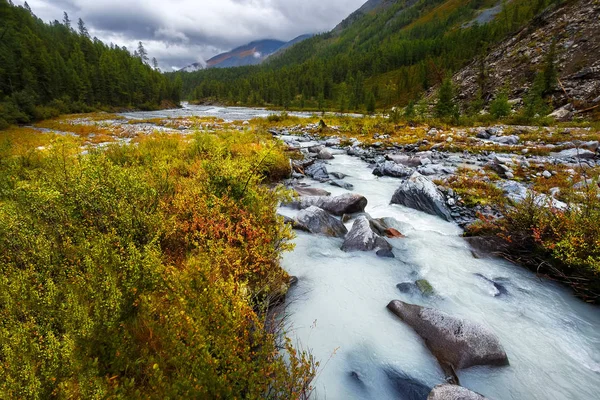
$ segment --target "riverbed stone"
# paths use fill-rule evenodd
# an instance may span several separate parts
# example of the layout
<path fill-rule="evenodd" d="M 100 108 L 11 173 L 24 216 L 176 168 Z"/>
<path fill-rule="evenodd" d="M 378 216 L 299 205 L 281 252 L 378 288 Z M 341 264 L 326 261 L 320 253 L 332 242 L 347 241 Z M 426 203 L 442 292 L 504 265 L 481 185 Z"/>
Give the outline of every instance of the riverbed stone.
<path fill-rule="evenodd" d="M 436 309 L 428 308 L 403 302 L 399 300 L 394 300 L 388 304 L 387 308 L 415 330 L 423 339 L 428 348 L 439 361 L 441 365 L 451 365 L 456 370 L 479 365 L 486 365 L 501 366 L 508 365 L 508 358 L 497 336 L 485 326 L 462 319 L 456 318 Z"/>
<path fill-rule="evenodd" d="M 317 158 L 323 160 L 330 160 L 334 158 L 334 157 L 329 150 L 325 149 L 323 149 L 317 154 Z"/>
<path fill-rule="evenodd" d="M 427 400 L 488 400 L 484 396 L 463 387 L 457 385 L 447 384 L 442 384 L 434 387 L 432 391 L 428 394 Z"/>
<path fill-rule="evenodd" d="M 348 231 L 342 222 L 328 213 L 324 210 L 315 206 L 312 206 L 299 212 L 296 219 L 299 224 L 307 228 L 309 232 L 322 235 L 336 237 L 344 237 Z"/>
<path fill-rule="evenodd" d="M 363 212 L 367 204 L 367 199 L 362 195 L 350 193 L 346 193 L 339 196 L 332 197 L 320 196 L 309 196 L 301 197 L 299 200 L 290 202 L 288 205 L 294 208 L 301 209 L 305 209 L 311 206 L 316 206 L 336 216 L 342 216 L 345 214 L 353 214 Z"/>
<path fill-rule="evenodd" d="M 355 187 L 351 184 L 338 179 L 339 180 L 331 180 L 329 183 L 330 185 L 342 188 L 348 190 L 353 190 L 354 188 Z"/>
<path fill-rule="evenodd" d="M 329 179 L 329 175 L 326 166 L 322 163 L 315 163 L 315 164 L 308 166 L 305 170 L 306 175 L 307 175 L 318 181 L 325 181 Z"/>
<path fill-rule="evenodd" d="M 410 176 L 414 171 L 414 169 L 401 164 L 398 164 L 392 161 L 385 161 L 378 164 L 373 171 L 373 174 L 380 177 L 385 176 L 400 178 L 405 178 Z"/>
<path fill-rule="evenodd" d="M 392 204 L 398 204 L 418 210 L 432 215 L 436 215 L 447 221 L 452 221 L 451 215 L 448 209 L 443 195 L 438 189 L 435 184 L 425 177 L 418 173 L 414 173 L 409 179 L 404 181 L 394 194 L 391 201 Z"/>
<path fill-rule="evenodd" d="M 368 218 L 365 216 L 360 216 L 355 220 L 351 229 L 347 235 L 341 249 L 346 252 L 359 251 L 386 250 L 391 251 L 392 247 L 387 241 L 372 230 Z"/>
<path fill-rule="evenodd" d="M 318 188 L 306 187 L 294 187 L 295 192 L 299 194 L 297 195 L 304 196 L 329 196 L 332 194 L 331 193 L 323 189 Z"/>

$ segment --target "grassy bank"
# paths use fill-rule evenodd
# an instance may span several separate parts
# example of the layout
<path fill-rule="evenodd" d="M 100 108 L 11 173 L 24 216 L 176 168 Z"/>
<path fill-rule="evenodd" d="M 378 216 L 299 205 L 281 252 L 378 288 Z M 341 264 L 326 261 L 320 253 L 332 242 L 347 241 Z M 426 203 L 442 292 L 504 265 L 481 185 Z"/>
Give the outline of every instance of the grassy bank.
<path fill-rule="evenodd" d="M 155 135 L 137 140 L 136 145 L 114 146 L 82 154 L 78 138 L 22 133 L 31 142 L 28 146 L 18 135 L 0 140 L 0 314 L 0 398 L 283 398 L 298 398 L 307 391 L 315 366 L 306 354 L 295 351 L 280 333 L 267 329 L 267 307 L 286 290 L 289 277 L 278 263 L 281 252 L 289 248 L 291 233 L 274 213 L 277 202 L 288 194 L 279 189 L 268 189 L 262 182 L 278 180 L 288 172 L 289 164 L 280 148 L 260 134 L 242 133 L 199 134 L 192 138 Z"/>

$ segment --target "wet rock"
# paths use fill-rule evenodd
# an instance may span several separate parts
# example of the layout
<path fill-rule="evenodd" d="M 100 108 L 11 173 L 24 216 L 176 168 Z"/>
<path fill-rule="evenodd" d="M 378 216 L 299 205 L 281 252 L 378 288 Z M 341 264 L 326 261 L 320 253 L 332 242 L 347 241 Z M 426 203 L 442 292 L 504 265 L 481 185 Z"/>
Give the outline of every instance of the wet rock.
<path fill-rule="evenodd" d="M 299 224 L 296 220 L 289 217 L 280 215 L 282 217 L 283 217 L 285 225 L 286 224 L 290 224 L 294 230 L 295 229 L 304 231 L 309 232 L 309 229 L 305 226 L 301 224 Z"/>
<path fill-rule="evenodd" d="M 552 153 L 551 156 L 560 159 L 568 159 L 572 158 L 579 159 L 591 159 L 595 158 L 595 153 L 589 150 L 573 148 L 574 149 L 569 149 L 556 153 Z"/>
<path fill-rule="evenodd" d="M 305 170 L 306 174 L 316 180 L 321 181 L 325 181 L 329 179 L 329 175 L 326 166 L 322 163 L 315 163 L 315 164 L 308 166 Z"/>
<path fill-rule="evenodd" d="M 334 158 L 334 157 L 327 149 L 323 149 L 317 154 L 317 158 L 323 160 L 330 160 Z"/>
<path fill-rule="evenodd" d="M 391 161 L 384 161 L 376 166 L 372 173 L 376 176 L 388 176 L 392 177 L 401 178 L 409 177 L 414 171 L 414 169 L 405 166 Z"/>
<path fill-rule="evenodd" d="M 417 167 L 421 165 L 421 161 L 420 158 L 406 155 L 402 154 L 397 155 L 395 154 L 389 154 L 385 156 L 387 160 L 409 167 Z"/>
<path fill-rule="evenodd" d="M 330 185 L 342 188 L 348 190 L 353 190 L 354 188 L 354 186 L 352 184 L 345 182 L 341 180 L 333 180 L 329 182 L 330 184 Z"/>
<path fill-rule="evenodd" d="M 307 187 L 294 187 L 294 191 L 300 195 L 301 196 L 329 196 L 332 194 L 331 193 L 323 189 Z"/>
<path fill-rule="evenodd" d="M 289 203 L 289 206 L 299 209 L 305 209 L 311 206 L 316 206 L 336 216 L 341 216 L 345 214 L 353 214 L 363 212 L 367 204 L 367 200 L 363 195 L 348 193 L 342 195 L 333 197 L 317 196 L 309 196 L 303 197 L 296 201 Z"/>
<path fill-rule="evenodd" d="M 325 141 L 325 146 L 330 147 L 339 146 L 341 142 L 342 141 L 338 138 L 330 138 Z"/>
<path fill-rule="evenodd" d="M 344 237 L 348 231 L 342 222 L 331 215 L 322 209 L 314 206 L 308 208 L 299 212 L 296 219 L 299 224 L 307 228 L 309 232 L 322 235 L 336 237 Z"/>
<path fill-rule="evenodd" d="M 424 279 L 420 279 L 415 282 L 416 286 L 419 290 L 424 296 L 430 296 L 434 294 L 435 292 L 433 288 L 430 283 L 426 280 Z"/>
<path fill-rule="evenodd" d="M 392 247 L 387 241 L 372 230 L 368 218 L 365 216 L 361 216 L 354 221 L 351 231 L 346 236 L 345 240 L 341 248 L 342 250 L 347 252 L 358 251 L 371 251 L 376 249 L 383 250 L 390 250 L 391 252 Z"/>
<path fill-rule="evenodd" d="M 289 286 L 291 287 L 296 285 L 299 281 L 298 277 L 294 276 L 290 276 L 289 281 Z"/>
<path fill-rule="evenodd" d="M 308 148 L 308 151 L 311 153 L 317 154 L 321 152 L 325 147 L 321 145 L 315 145 L 317 146 L 312 146 Z"/>
<path fill-rule="evenodd" d="M 343 179 L 348 175 L 338 172 L 331 172 L 330 175 L 337 179 Z"/>
<path fill-rule="evenodd" d="M 470 244 L 474 257 L 479 259 L 491 257 L 496 256 L 507 248 L 507 243 L 497 236 L 477 236 L 475 237 L 466 237 L 465 241 Z"/>
<path fill-rule="evenodd" d="M 474 274 L 474 275 L 482 279 L 493 286 L 495 290 L 493 295 L 495 296 L 493 297 L 498 297 L 504 295 L 508 295 L 508 291 L 505 286 L 493 280 L 488 278 L 482 274 L 478 273 Z"/>
<path fill-rule="evenodd" d="M 431 390 L 431 388 L 421 381 L 409 376 L 403 372 L 394 369 L 390 367 L 385 370 L 385 372 L 390 384 L 397 394 L 399 399 L 406 400 L 426 400 Z"/>
<path fill-rule="evenodd" d="M 434 387 L 432 391 L 428 394 L 427 400 L 487 400 L 484 396 L 460 386 L 456 385 L 448 384 L 442 384 Z"/>
<path fill-rule="evenodd" d="M 391 249 L 381 249 L 376 251 L 376 255 L 379 257 L 384 258 L 395 258 L 395 256 Z"/>
<path fill-rule="evenodd" d="M 397 299 L 388 304 L 387 308 L 415 330 L 423 339 L 428 348 L 439 361 L 442 366 L 449 365 L 455 370 L 481 365 L 503 366 L 508 364 L 508 358 L 503 348 L 495 334 L 482 325 L 453 317 L 436 309 L 428 308 L 402 302 Z"/>
<path fill-rule="evenodd" d="M 408 180 L 404 181 L 394 194 L 391 201 L 392 204 L 398 204 L 428 213 L 432 215 L 436 215 L 448 221 L 452 220 L 450 213 L 446 206 L 444 197 L 435 184 L 425 177 L 415 172 Z"/>

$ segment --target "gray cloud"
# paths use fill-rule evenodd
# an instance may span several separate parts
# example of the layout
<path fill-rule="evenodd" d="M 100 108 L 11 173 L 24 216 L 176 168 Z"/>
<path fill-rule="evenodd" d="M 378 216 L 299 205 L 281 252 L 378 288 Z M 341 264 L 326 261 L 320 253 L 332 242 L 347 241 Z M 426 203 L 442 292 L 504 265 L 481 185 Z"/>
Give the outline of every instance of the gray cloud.
<path fill-rule="evenodd" d="M 158 59 L 162 68 L 169 71 L 173 67 L 182 67 L 190 63 L 207 59 L 219 53 L 258 39 L 269 39 L 289 40 L 302 34 L 328 31 L 367 0 L 27 0 L 35 15 L 46 21 L 62 20 L 63 11 L 67 12 L 74 24 L 79 17 L 84 20 L 91 34 L 106 42 L 125 46 L 132 50 L 136 48 L 138 41 L 142 41 L 150 56 Z M 24 0 L 17 0 L 15 4 L 23 4 Z"/>

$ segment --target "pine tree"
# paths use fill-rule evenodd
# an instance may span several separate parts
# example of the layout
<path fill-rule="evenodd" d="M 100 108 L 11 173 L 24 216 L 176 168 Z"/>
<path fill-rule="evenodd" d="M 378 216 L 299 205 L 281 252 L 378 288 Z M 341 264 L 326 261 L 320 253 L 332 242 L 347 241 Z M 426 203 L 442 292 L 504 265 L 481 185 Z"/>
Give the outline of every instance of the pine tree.
<path fill-rule="evenodd" d="M 69 29 L 70 31 L 71 27 L 71 22 L 67 13 L 68 12 L 64 12 L 63 17 L 63 25 Z"/>
<path fill-rule="evenodd" d="M 156 58 L 154 56 L 152 59 L 152 65 L 154 70 L 159 71 L 160 71 L 158 62 Z"/>
<path fill-rule="evenodd" d="M 149 61 L 148 55 L 144 47 L 142 42 L 140 41 L 138 45 L 137 54 L 140 59 L 144 64 L 148 64 L 148 60 Z"/>
<path fill-rule="evenodd" d="M 89 39 L 90 37 L 89 33 L 85 25 L 84 21 L 80 18 L 79 17 L 78 23 L 78 27 L 79 35 L 81 36 Z"/>
<path fill-rule="evenodd" d="M 374 95 L 373 92 L 370 92 L 367 98 L 367 106 L 366 104 L 367 109 L 367 113 L 371 114 L 375 113 L 376 109 L 376 100 Z"/>
<path fill-rule="evenodd" d="M 436 116 L 440 118 L 457 117 L 458 112 L 458 108 L 456 103 L 454 100 L 454 90 L 452 82 L 450 78 L 446 78 L 442 83 L 438 92 L 438 97 L 437 102 L 435 108 Z"/>

